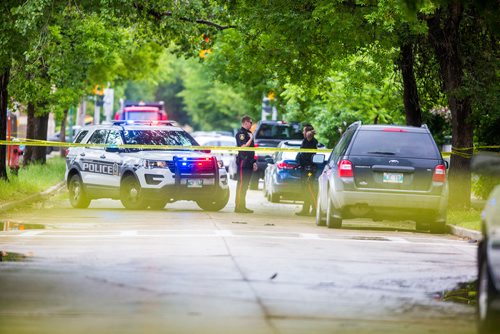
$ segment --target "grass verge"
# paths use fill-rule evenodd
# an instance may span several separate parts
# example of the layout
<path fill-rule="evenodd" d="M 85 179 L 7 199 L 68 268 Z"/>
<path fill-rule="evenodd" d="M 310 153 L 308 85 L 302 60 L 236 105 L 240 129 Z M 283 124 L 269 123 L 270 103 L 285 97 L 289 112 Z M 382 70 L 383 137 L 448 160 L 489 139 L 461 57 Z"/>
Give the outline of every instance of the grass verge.
<path fill-rule="evenodd" d="M 464 209 L 460 210 L 454 209 L 449 209 L 447 213 L 447 223 L 453 225 L 461 227 L 472 230 L 481 231 L 481 220 L 480 216 L 481 214 L 481 210 L 472 208 L 468 209 Z"/>
<path fill-rule="evenodd" d="M 45 165 L 36 164 L 21 168 L 19 171 L 18 176 L 12 175 L 9 170 L 8 175 L 9 181 L 0 180 L 0 203 L 13 200 L 21 199 L 29 195 L 41 192 L 54 185 L 64 180 L 65 164 L 65 160 L 60 157 L 55 157 L 48 160 Z"/>

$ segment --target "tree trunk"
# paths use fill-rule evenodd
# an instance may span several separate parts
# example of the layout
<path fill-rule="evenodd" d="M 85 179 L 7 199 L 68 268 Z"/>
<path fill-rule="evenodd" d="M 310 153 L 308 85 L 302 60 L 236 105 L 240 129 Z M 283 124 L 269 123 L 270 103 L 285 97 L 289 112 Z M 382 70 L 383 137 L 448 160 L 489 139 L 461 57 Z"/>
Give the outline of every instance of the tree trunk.
<path fill-rule="evenodd" d="M 8 93 L 8 86 L 10 75 L 10 67 L 4 67 L 0 76 L 0 140 L 6 140 L 7 124 L 7 115 Z M 7 146 L 3 145 L 0 145 L 0 179 L 8 181 L 6 161 Z"/>
<path fill-rule="evenodd" d="M 464 66 L 459 51 L 460 39 L 459 28 L 463 13 L 463 7 L 459 1 L 449 2 L 448 8 L 438 10 L 435 15 L 427 19 L 427 23 L 429 30 L 429 39 L 432 44 L 440 66 L 440 72 L 452 117 L 452 152 L 450 164 L 449 182 L 450 188 L 450 205 L 459 208 L 470 208 L 471 180 L 470 161 L 473 151 L 473 126 L 470 117 L 472 111 L 470 97 L 458 95 L 458 90 L 462 87 L 464 71 Z"/>
<path fill-rule="evenodd" d="M 28 103 L 27 110 L 27 121 L 26 138 L 29 139 L 35 139 L 35 108 L 33 104 L 32 103 Z M 23 162 L 24 166 L 25 166 L 29 165 L 32 161 L 33 152 L 34 150 L 34 146 L 26 146 L 24 153 Z"/>
<path fill-rule="evenodd" d="M 68 111 L 69 110 L 65 109 L 63 114 L 63 118 L 61 122 L 60 139 L 61 142 L 66 142 L 66 127 Z M 64 147 L 60 147 L 60 156 L 64 158 L 65 156 L 65 149 Z"/>
<path fill-rule="evenodd" d="M 45 113 L 44 115 L 39 116 L 35 116 L 35 139 L 40 140 L 46 141 L 47 139 L 48 124 L 49 114 Z M 39 164 L 46 164 L 46 156 L 47 148 L 44 146 L 36 146 L 33 151 L 32 162 Z"/>
<path fill-rule="evenodd" d="M 412 126 L 420 127 L 422 123 L 421 109 L 420 108 L 416 81 L 414 73 L 414 68 L 413 43 L 403 43 L 400 48 L 400 58 L 399 65 L 402 73 L 403 85 L 403 97 L 406 119 L 406 124 Z"/>

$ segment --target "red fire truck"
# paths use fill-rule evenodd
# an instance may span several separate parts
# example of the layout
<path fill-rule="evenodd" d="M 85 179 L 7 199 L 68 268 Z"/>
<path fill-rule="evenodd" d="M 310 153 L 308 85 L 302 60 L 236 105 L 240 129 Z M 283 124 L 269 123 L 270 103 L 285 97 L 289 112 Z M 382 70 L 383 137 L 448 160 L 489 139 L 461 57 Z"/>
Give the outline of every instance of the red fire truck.
<path fill-rule="evenodd" d="M 115 114 L 115 120 L 123 120 L 160 121 L 169 120 L 166 112 L 164 109 L 164 105 L 163 101 L 157 102 L 129 101 L 125 101 L 122 110 Z"/>

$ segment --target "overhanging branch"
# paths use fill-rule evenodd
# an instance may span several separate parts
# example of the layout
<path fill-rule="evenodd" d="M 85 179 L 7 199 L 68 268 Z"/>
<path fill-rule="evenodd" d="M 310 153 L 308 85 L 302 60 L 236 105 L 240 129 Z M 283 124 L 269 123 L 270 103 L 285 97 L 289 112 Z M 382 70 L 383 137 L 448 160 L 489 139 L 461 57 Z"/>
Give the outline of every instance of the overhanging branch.
<path fill-rule="evenodd" d="M 220 31 L 233 28 L 237 27 L 233 25 L 221 25 L 211 21 L 203 19 L 193 19 L 185 17 L 178 17 L 179 21 L 188 22 L 205 25 L 213 27 Z M 173 15 L 172 11 L 159 12 L 155 10 L 151 9 L 147 9 L 141 4 L 134 3 L 134 7 L 140 11 L 146 10 L 147 14 L 153 17 L 159 21 L 166 17 L 172 17 Z"/>

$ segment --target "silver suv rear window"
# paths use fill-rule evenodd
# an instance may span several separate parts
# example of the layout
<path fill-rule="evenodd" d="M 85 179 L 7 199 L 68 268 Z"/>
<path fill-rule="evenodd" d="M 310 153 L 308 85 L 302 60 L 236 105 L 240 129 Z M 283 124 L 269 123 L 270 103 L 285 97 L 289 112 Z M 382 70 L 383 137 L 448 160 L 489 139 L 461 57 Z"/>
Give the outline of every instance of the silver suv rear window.
<path fill-rule="evenodd" d="M 354 139 L 349 155 L 378 155 L 411 158 L 434 159 L 439 159 L 440 157 L 432 137 L 428 133 L 420 132 L 367 131 L 360 130 Z"/>

